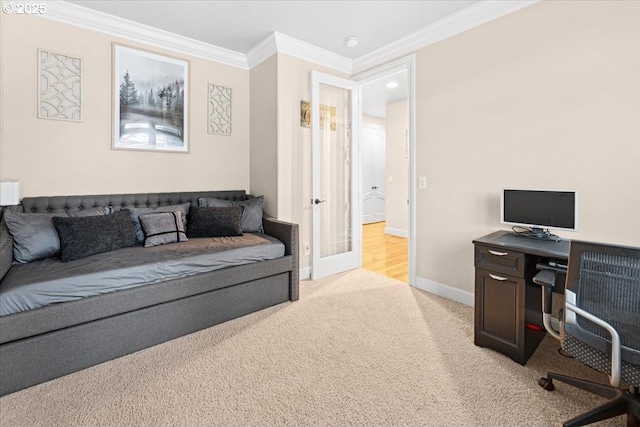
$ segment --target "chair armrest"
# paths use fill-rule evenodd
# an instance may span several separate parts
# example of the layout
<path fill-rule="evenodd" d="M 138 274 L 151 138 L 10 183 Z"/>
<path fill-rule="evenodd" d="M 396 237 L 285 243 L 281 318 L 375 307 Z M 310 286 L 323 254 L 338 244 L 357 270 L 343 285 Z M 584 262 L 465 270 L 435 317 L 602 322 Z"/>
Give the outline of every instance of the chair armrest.
<path fill-rule="evenodd" d="M 567 292 L 568 296 L 565 306 L 569 318 L 574 317 L 575 316 L 568 313 L 575 313 L 575 315 L 581 316 L 606 330 L 611 335 L 611 365 L 610 384 L 615 387 L 620 387 L 622 371 L 621 344 L 620 336 L 617 331 L 612 325 L 600 318 L 578 307 L 574 304 L 575 298 L 575 294 L 572 292 Z M 568 323 L 577 324 L 577 319 L 573 318 L 567 320 Z"/>
<path fill-rule="evenodd" d="M 539 271 L 533 279 L 534 283 L 545 287 L 554 288 L 556 284 L 557 272 L 549 269 L 544 269 Z"/>

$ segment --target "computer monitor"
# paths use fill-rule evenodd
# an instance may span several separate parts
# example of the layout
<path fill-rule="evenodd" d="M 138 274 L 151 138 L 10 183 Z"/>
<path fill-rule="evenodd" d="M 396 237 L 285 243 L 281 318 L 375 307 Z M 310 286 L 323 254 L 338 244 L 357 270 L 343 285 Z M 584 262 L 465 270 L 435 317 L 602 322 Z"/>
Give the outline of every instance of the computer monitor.
<path fill-rule="evenodd" d="M 515 232 L 530 237 L 543 239 L 556 236 L 551 235 L 548 229 L 555 229 L 569 231 L 577 231 L 578 205 L 576 191 L 541 190 L 518 189 L 503 189 L 501 200 L 501 222 L 513 226 Z"/>

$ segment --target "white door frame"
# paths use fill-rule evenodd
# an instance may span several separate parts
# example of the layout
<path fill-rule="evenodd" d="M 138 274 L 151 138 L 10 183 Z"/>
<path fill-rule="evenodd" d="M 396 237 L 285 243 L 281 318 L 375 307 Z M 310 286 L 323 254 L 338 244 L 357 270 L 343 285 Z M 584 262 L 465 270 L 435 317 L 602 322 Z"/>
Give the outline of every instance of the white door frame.
<path fill-rule="evenodd" d="M 408 81 L 408 104 L 409 112 L 408 116 L 409 120 L 408 127 L 409 161 L 409 247 L 408 255 L 409 269 L 408 279 L 410 285 L 416 285 L 416 194 L 417 186 L 415 137 L 416 133 L 415 92 L 415 53 L 406 57 L 391 62 L 368 71 L 356 74 L 352 78 L 360 84 L 359 103 L 362 106 L 362 85 L 366 83 L 395 72 L 406 70 Z"/>
<path fill-rule="evenodd" d="M 356 160 L 360 157 L 359 143 L 361 115 L 359 107 L 360 103 L 360 92 L 358 83 L 355 81 L 311 70 L 311 117 L 312 139 L 312 197 L 311 201 L 312 219 L 312 263 L 311 276 L 312 280 L 356 268 L 362 266 L 362 223 L 360 201 L 361 190 L 360 185 L 360 161 Z M 319 142 L 320 134 L 319 126 L 320 118 L 320 84 L 324 84 L 345 89 L 351 91 L 350 167 L 351 193 L 351 250 L 333 255 L 324 257 L 320 257 L 320 206 L 324 201 L 320 200 L 321 196 L 320 191 L 320 146 Z"/>

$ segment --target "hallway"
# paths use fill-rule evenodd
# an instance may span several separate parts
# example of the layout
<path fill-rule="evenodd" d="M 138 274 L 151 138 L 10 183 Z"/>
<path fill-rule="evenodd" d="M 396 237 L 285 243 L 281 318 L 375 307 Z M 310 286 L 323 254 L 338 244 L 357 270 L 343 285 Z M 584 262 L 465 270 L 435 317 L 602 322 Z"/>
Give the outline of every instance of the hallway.
<path fill-rule="evenodd" d="M 384 233 L 386 222 L 381 222 L 373 223 L 363 225 L 363 263 L 362 268 L 373 271 L 404 282 L 408 284 L 408 239 L 406 238 L 389 235 Z"/>

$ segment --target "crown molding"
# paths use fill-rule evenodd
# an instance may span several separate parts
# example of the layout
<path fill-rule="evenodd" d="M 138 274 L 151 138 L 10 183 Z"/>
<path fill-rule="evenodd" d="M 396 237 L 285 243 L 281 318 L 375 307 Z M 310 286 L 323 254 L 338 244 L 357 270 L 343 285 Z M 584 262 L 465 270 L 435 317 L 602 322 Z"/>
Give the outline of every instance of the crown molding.
<path fill-rule="evenodd" d="M 274 32 L 276 42 L 277 52 L 285 54 L 305 60 L 351 75 L 353 67 L 353 60 L 351 59 L 311 44 L 277 32 Z"/>
<path fill-rule="evenodd" d="M 412 53 L 420 49 L 496 19 L 539 2 L 539 0 L 512 0 L 508 1 L 498 0 L 489 0 L 479 2 L 411 34 L 370 53 L 357 58 L 353 60 L 352 74 L 356 74 L 402 56 Z"/>
<path fill-rule="evenodd" d="M 246 56 L 249 69 L 251 69 L 270 58 L 278 52 L 276 38 L 276 33 L 274 32 L 267 36 L 264 40 L 254 47 L 248 52 Z"/>
<path fill-rule="evenodd" d="M 40 15 L 45 18 L 80 27 L 147 44 L 159 48 L 170 50 L 240 68 L 248 69 L 247 59 L 244 54 L 226 49 L 145 25 L 86 8 L 64 1 L 46 1 L 47 13 Z"/>
<path fill-rule="evenodd" d="M 334 53 L 316 46 L 278 32 L 273 32 L 266 38 L 247 53 L 247 61 L 250 69 L 271 57 L 277 53 L 285 54 L 330 68 L 350 75 L 352 71 L 352 60 L 348 58 Z"/>
<path fill-rule="evenodd" d="M 253 48 L 246 54 L 230 50 L 155 28 L 63 1 L 46 1 L 47 13 L 39 16 L 68 24 L 100 32 L 165 49 L 244 69 L 251 69 L 277 53 L 282 53 L 351 75 L 359 73 L 377 66 L 498 18 L 536 3 L 540 0 L 486 0 L 475 4 L 437 22 L 370 53 L 353 60 L 278 32 L 274 32 Z"/>

